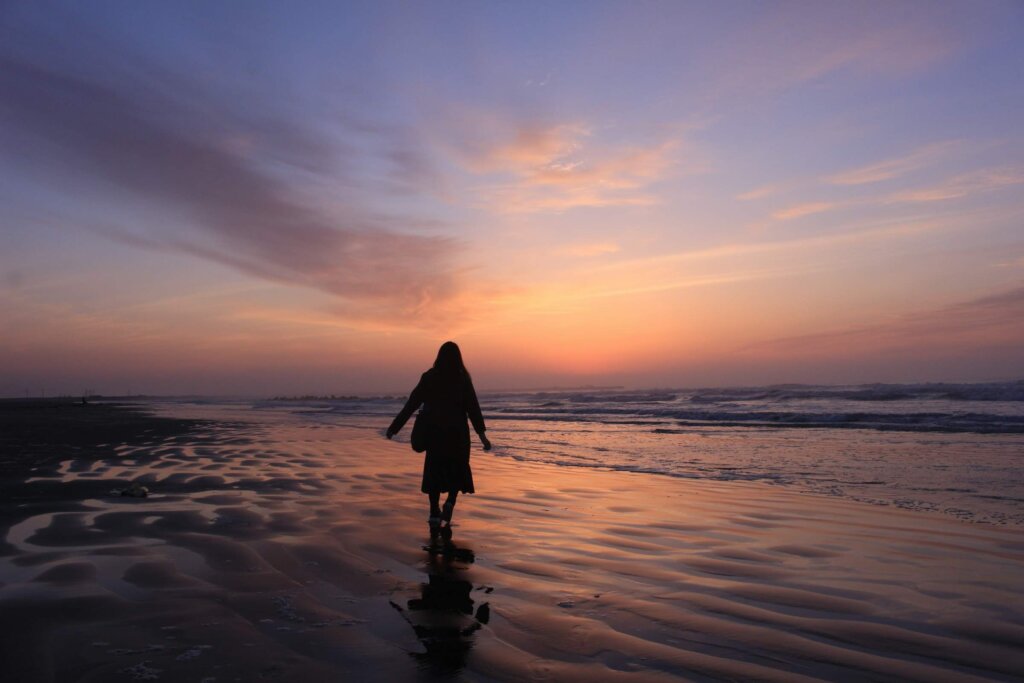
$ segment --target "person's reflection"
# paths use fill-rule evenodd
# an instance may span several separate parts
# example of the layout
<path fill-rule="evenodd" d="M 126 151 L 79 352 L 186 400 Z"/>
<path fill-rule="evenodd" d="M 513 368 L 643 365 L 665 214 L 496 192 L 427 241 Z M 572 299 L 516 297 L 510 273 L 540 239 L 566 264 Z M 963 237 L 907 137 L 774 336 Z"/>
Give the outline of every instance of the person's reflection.
<path fill-rule="evenodd" d="M 474 613 L 473 584 L 458 575 L 466 568 L 458 566 L 474 562 L 472 550 L 457 547 L 450 541 L 442 545 L 428 547 L 428 582 L 421 584 L 421 596 L 407 601 L 409 613 L 420 613 L 413 618 L 406 617 L 425 649 L 422 653 L 413 654 L 421 663 L 437 670 L 450 672 L 461 669 L 473 644 L 473 634 L 489 620 L 490 612 L 488 603 L 481 604 Z M 401 611 L 400 606 L 392 604 Z"/>

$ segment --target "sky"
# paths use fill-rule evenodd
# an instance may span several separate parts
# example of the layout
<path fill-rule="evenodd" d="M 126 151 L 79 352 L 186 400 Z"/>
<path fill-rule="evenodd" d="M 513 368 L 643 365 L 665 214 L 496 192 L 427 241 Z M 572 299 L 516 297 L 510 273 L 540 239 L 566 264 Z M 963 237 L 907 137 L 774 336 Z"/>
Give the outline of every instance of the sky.
<path fill-rule="evenodd" d="M 573 386 L 682 387 L 766 384 L 1015 380 L 1024 376 L 1024 4 L 1017 2 L 409 2 L 7 2 L 0 13 L 0 395 L 106 393 L 254 395 L 407 391 L 447 338 L 457 341 L 480 390 Z"/>

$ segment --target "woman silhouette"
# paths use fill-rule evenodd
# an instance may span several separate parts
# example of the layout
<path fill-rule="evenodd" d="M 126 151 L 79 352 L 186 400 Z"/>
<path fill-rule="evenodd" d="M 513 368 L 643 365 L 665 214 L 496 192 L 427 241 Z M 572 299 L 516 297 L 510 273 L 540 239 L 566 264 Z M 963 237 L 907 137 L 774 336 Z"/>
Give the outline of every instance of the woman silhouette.
<path fill-rule="evenodd" d="M 421 489 L 429 497 L 430 513 L 428 521 L 432 534 L 444 529 L 449 531 L 454 507 L 459 492 L 474 493 L 474 487 L 470 465 L 470 437 L 466 418 L 469 417 L 485 451 L 492 447 L 485 433 L 485 425 L 469 372 L 465 368 L 459 347 L 453 341 L 446 341 L 440 348 L 432 368 L 424 373 L 404 406 L 386 431 L 387 439 L 392 438 L 404 425 L 416 409 L 423 405 L 422 415 L 417 419 L 428 421 L 429 434 L 425 456 Z M 441 492 L 449 493 L 442 509 L 439 505 Z"/>

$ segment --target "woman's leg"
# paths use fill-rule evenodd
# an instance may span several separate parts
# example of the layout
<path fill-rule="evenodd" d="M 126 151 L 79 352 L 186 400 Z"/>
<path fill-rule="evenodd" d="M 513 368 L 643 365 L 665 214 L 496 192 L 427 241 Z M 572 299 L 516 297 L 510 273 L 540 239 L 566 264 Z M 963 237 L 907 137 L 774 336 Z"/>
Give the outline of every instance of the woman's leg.
<path fill-rule="evenodd" d="M 452 490 L 448 495 L 444 505 L 444 508 L 442 514 L 442 518 L 446 521 L 450 523 L 458 495 L 458 490 Z"/>
<path fill-rule="evenodd" d="M 430 509 L 430 517 L 441 517 L 441 511 L 439 503 L 440 493 L 439 491 L 428 492 L 428 497 Z"/>

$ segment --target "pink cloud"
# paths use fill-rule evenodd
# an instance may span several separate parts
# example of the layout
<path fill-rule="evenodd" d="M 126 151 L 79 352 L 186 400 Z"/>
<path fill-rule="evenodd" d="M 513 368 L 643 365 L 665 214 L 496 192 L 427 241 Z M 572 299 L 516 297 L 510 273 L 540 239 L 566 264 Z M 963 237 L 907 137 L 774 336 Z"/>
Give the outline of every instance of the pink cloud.
<path fill-rule="evenodd" d="M 771 215 L 777 220 L 790 220 L 831 210 L 841 205 L 834 202 L 810 202 L 798 204 L 775 212 Z"/>
<path fill-rule="evenodd" d="M 923 146 L 908 154 L 852 169 L 836 174 L 827 179 L 829 183 L 837 185 L 858 185 L 875 183 L 899 177 L 929 165 L 960 145 L 959 141 L 946 141 Z"/>
<path fill-rule="evenodd" d="M 917 203 L 937 202 L 995 191 L 1011 186 L 1024 184 L 1024 169 L 1013 167 L 999 167 L 1001 168 L 982 169 L 955 176 L 935 185 L 899 192 L 889 196 L 886 203 L 898 203 L 902 202 Z"/>
<path fill-rule="evenodd" d="M 465 170 L 484 182 L 485 203 L 496 210 L 508 212 L 560 211 L 580 207 L 650 205 L 658 200 L 649 187 L 665 177 L 677 162 L 677 153 L 682 143 L 678 137 L 670 137 L 647 144 L 608 143 L 599 139 L 591 126 L 578 122 L 544 124 L 533 121 L 508 121 L 497 115 L 462 111 L 457 117 L 462 123 L 448 129 L 461 132 L 459 137 L 444 144 Z"/>

